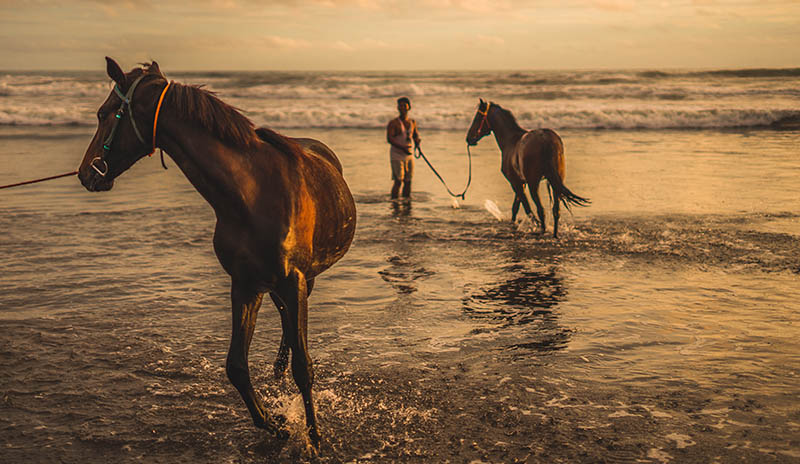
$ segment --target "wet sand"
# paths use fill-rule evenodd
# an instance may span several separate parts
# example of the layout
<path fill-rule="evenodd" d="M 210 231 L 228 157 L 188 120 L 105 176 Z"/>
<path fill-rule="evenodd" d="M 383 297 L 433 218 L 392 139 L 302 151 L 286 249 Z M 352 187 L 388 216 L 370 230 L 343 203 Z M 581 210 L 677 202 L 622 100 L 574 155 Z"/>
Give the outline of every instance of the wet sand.
<path fill-rule="evenodd" d="M 420 163 L 412 202 L 388 202 L 388 156 L 379 134 L 366 130 L 323 130 L 308 134 L 326 141 L 340 155 L 359 210 L 359 228 L 349 255 L 318 279 L 310 304 L 310 351 L 316 367 L 316 401 L 324 440 L 317 456 L 307 454 L 300 398 L 289 376 L 277 382 L 270 374 L 281 331 L 276 310 L 264 305 L 250 355 L 254 384 L 273 412 L 288 416 L 291 438 L 280 442 L 252 427 L 247 410 L 223 373 L 230 326 L 227 279 L 210 249 L 214 215 L 170 162 L 165 172 L 155 158 L 142 160 L 107 194 L 89 194 L 76 182 L 61 180 L 2 195 L 0 261 L 5 272 L 0 284 L 0 429 L 2 462 L 444 462 L 796 462 L 800 459 L 798 385 L 800 187 L 797 183 L 796 133 L 784 131 L 721 132 L 709 131 L 565 131 L 568 187 L 594 200 L 591 207 L 563 215 L 563 237 L 559 241 L 531 234 L 529 223 L 509 224 L 510 189 L 500 174 L 497 147 L 487 138 L 474 150 L 473 187 L 458 208 Z M 47 139 L 15 127 L 3 140 L 9 168 L 0 182 L 73 169 L 91 134 L 80 128 Z M 426 132 L 425 151 L 455 189 L 467 178 L 462 132 Z M 487 200 L 497 206 L 502 222 L 486 208 Z"/>

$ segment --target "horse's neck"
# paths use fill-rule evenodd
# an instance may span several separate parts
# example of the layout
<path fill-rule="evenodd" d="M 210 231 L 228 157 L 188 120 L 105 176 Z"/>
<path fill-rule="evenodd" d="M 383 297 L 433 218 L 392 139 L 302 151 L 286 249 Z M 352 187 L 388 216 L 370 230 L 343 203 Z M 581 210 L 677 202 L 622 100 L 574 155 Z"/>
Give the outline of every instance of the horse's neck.
<path fill-rule="evenodd" d="M 489 123 L 490 123 L 495 136 L 496 141 L 501 151 L 505 151 L 515 146 L 522 136 L 526 131 L 517 125 L 505 120 L 505 118 L 497 112 L 495 112 L 490 117 Z"/>
<path fill-rule="evenodd" d="M 232 213 L 246 206 L 242 189 L 254 185 L 250 180 L 252 171 L 242 154 L 223 143 L 212 134 L 179 120 L 159 122 L 159 146 L 171 157 L 194 187 L 217 212 Z"/>

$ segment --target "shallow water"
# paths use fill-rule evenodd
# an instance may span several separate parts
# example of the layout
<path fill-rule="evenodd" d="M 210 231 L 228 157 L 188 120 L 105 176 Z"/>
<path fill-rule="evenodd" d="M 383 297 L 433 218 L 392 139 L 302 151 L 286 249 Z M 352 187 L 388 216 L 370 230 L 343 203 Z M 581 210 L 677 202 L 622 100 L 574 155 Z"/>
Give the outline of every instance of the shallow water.
<path fill-rule="evenodd" d="M 292 437 L 283 443 L 253 428 L 247 410 L 223 373 L 230 326 L 227 278 L 210 249 L 214 214 L 173 165 L 164 172 L 156 158 L 141 160 L 107 193 L 89 194 L 72 178 L 0 192 L 0 320 L 1 462 L 159 461 L 172 462 L 340 461 L 629 462 L 796 462 L 800 457 L 800 329 L 800 189 L 796 131 L 561 131 L 567 154 L 567 186 L 593 204 L 562 215 L 562 239 L 532 234 L 530 223 L 510 224 L 511 191 L 499 171 L 499 151 L 490 137 L 473 148 L 473 181 L 466 200 L 453 203 L 433 175 L 418 160 L 413 201 L 388 202 L 389 168 L 381 130 L 322 129 L 286 134 L 315 136 L 335 148 L 359 207 L 359 224 L 351 252 L 317 280 L 310 303 L 310 350 L 316 366 L 316 402 L 324 439 L 316 458 L 305 449 L 302 403 L 290 377 L 275 381 L 270 374 L 281 331 L 277 311 L 264 304 L 249 359 L 256 386 L 274 412 L 288 415 Z M 89 128 L 0 127 L 0 184 L 73 170 L 92 135 Z M 467 178 L 464 132 L 423 131 L 425 152 L 456 191 Z"/>

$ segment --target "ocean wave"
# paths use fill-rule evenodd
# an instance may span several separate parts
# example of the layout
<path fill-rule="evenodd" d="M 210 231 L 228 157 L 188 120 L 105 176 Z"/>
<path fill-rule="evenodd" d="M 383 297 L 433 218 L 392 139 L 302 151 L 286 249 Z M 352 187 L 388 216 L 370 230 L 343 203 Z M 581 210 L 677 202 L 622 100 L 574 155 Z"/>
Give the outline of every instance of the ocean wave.
<path fill-rule="evenodd" d="M 179 73 L 167 76 L 185 83 L 201 84 L 225 97 L 279 99 L 334 99 L 349 100 L 369 98 L 392 98 L 398 95 L 440 97 L 471 96 L 523 97 L 542 100 L 607 99 L 633 100 L 638 99 L 690 100 L 708 98 L 761 98 L 800 97 L 798 82 L 800 68 L 693 71 L 552 71 L 387 73 L 371 72 L 358 73 L 288 72 L 209 72 Z M 53 96 L 101 98 L 111 90 L 107 76 L 83 73 L 12 74 L 0 75 L 0 97 L 30 97 Z"/>
<path fill-rule="evenodd" d="M 519 124 L 530 129 L 545 127 L 557 129 L 601 129 L 614 130 L 637 129 L 717 129 L 740 128 L 796 128 L 800 123 L 800 110 L 754 109 L 730 109 L 726 110 L 708 109 L 633 108 L 629 109 L 613 108 L 586 109 L 561 110 L 552 109 L 526 110 L 515 113 Z M 268 111 L 257 111 L 247 113 L 257 124 L 286 129 L 295 128 L 347 128 L 364 129 L 383 128 L 392 115 L 382 112 L 364 110 L 360 111 L 339 110 L 328 112 L 309 109 L 278 111 L 274 108 Z M 420 111 L 416 116 L 420 128 L 442 130 L 465 130 L 469 126 L 471 114 L 448 110 L 431 112 Z"/>
<path fill-rule="evenodd" d="M 800 87 L 776 88 L 772 87 L 724 88 L 712 86 L 646 86 L 633 84 L 612 87 L 598 86 L 556 86 L 552 85 L 530 86 L 502 85 L 464 87 L 456 85 L 438 84 L 396 83 L 379 86 L 363 83 L 328 87 L 317 85 L 262 85 L 232 89 L 209 87 L 224 97 L 248 99 L 303 100 L 332 100 L 395 99 L 399 94 L 411 97 L 425 97 L 448 98 L 469 95 L 474 97 L 511 98 L 521 98 L 546 101 L 557 100 L 692 100 L 714 99 L 800 97 Z"/>
<path fill-rule="evenodd" d="M 92 97 L 101 96 L 108 93 L 111 87 L 107 79 L 93 80 L 89 81 L 55 76 L 23 76 L 22 80 L 18 76 L 7 75 L 0 77 L 0 97 L 31 97 L 54 96 L 83 97 Z"/>
<path fill-rule="evenodd" d="M 464 130 L 469 125 L 478 97 L 497 102 L 512 110 L 524 128 L 548 127 L 559 129 L 696 129 L 764 127 L 797 128 L 800 110 L 800 68 L 693 71 L 526 71 L 504 72 L 431 72 L 411 73 L 389 72 L 211 72 L 179 73 L 167 76 L 187 84 L 203 84 L 225 101 L 239 108 L 257 124 L 280 128 L 383 128 L 388 120 L 395 116 L 394 99 L 401 95 L 410 96 L 415 103 L 414 116 L 425 129 Z M 95 110 L 111 91 L 107 76 L 99 73 L 44 73 L 0 73 L 0 126 L 95 126 Z"/>
<path fill-rule="evenodd" d="M 530 129 L 546 127 L 556 129 L 604 129 L 608 130 L 647 129 L 653 130 L 668 129 L 786 128 L 791 129 L 800 128 L 800 110 L 772 109 L 720 109 L 622 108 L 609 108 L 560 110 L 556 109 L 526 110 L 514 112 L 520 125 Z M 351 108 L 344 107 L 330 108 L 283 108 L 274 106 L 267 109 L 246 111 L 246 115 L 256 124 L 281 129 L 308 128 L 335 128 L 368 129 L 382 128 L 394 115 L 388 112 L 365 107 Z M 59 108 L 40 108 L 35 111 L 9 111 L 0 109 L 0 126 L 94 126 L 96 122 L 91 110 Z M 430 111 L 421 110 L 415 116 L 421 128 L 428 130 L 466 130 L 470 123 L 471 113 L 450 110 Z"/>
<path fill-rule="evenodd" d="M 92 126 L 96 125 L 96 120 L 93 116 L 93 111 L 83 110 L 83 111 L 72 108 L 55 107 L 32 107 L 0 108 L 0 126 Z"/>
<path fill-rule="evenodd" d="M 783 68 L 779 69 L 767 68 L 755 68 L 753 69 L 723 70 L 717 70 L 694 73 L 694 75 L 703 76 L 733 77 L 742 78 L 765 78 L 788 77 L 800 77 L 800 68 Z"/>

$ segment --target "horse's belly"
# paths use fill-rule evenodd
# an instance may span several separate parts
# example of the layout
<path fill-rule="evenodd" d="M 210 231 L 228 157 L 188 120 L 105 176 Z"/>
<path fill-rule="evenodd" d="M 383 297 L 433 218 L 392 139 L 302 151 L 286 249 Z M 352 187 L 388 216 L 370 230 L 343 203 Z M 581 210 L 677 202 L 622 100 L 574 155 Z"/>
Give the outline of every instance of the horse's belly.
<path fill-rule="evenodd" d="M 274 241 L 254 240 L 252 234 L 237 227 L 227 227 L 218 221 L 213 242 L 215 253 L 223 269 L 235 280 L 246 280 L 265 289 L 273 288 L 279 276 L 277 271 L 282 268 L 282 260 L 278 243 Z"/>
<path fill-rule="evenodd" d="M 313 250 L 313 259 L 311 273 L 317 275 L 331 266 L 345 255 L 351 245 L 356 226 L 356 212 L 354 199 L 345 185 L 345 190 L 340 192 L 335 209 L 328 209 L 323 215 L 324 219 L 322 227 L 317 228 L 315 232 Z"/>
<path fill-rule="evenodd" d="M 511 158 L 511 167 L 514 173 L 523 183 L 527 183 L 524 173 L 522 157 L 522 145 L 518 144 Z"/>

